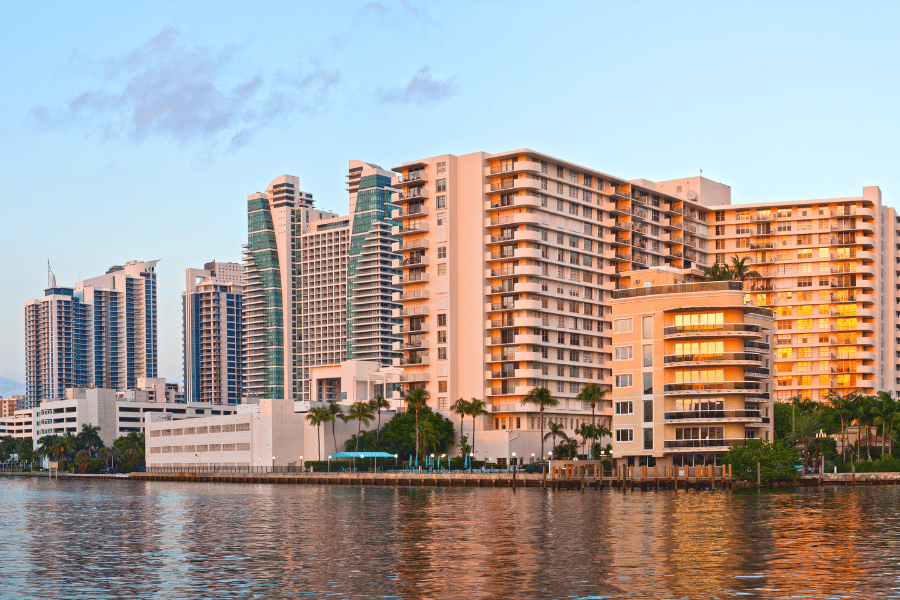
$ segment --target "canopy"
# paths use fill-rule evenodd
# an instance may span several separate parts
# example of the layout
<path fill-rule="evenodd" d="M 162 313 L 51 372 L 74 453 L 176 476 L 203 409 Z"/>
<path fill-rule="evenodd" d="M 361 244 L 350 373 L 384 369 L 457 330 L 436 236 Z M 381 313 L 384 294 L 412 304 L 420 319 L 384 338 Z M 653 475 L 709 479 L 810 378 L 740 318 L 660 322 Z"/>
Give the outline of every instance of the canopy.
<path fill-rule="evenodd" d="M 328 457 L 330 459 L 353 458 L 394 458 L 396 455 L 383 452 L 367 452 L 362 451 L 358 452 L 340 452 L 333 454 Z"/>

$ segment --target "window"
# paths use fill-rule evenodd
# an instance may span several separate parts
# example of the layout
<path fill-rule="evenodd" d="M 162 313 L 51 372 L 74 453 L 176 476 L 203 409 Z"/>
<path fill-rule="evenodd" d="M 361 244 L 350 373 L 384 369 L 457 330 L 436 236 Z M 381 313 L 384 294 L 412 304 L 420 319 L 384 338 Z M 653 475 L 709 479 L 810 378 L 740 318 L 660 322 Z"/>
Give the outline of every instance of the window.
<path fill-rule="evenodd" d="M 643 316 L 642 319 L 642 339 L 646 340 L 648 339 L 652 339 L 652 316 Z"/>
<path fill-rule="evenodd" d="M 614 410 L 616 415 L 628 415 L 633 414 L 633 403 L 630 401 L 622 401 L 618 402 L 615 402 Z"/>
<path fill-rule="evenodd" d="M 448 390 L 448 381 L 446 380 L 442 380 L 438 382 L 438 391 L 446 393 Z"/>
<path fill-rule="evenodd" d="M 440 327 L 446 327 L 447 325 L 447 313 L 440 313 L 437 315 L 438 325 Z"/>
<path fill-rule="evenodd" d="M 445 346 L 440 346 L 442 347 L 438 347 L 438 360 L 447 360 L 447 347 Z"/>
<path fill-rule="evenodd" d="M 643 450 L 653 450 L 653 428 L 643 428 Z"/>
<path fill-rule="evenodd" d="M 812 277 L 797 277 L 797 287 L 812 287 Z"/>
<path fill-rule="evenodd" d="M 442 213 L 437 213 L 437 226 L 441 226 L 446 224 L 446 213 L 444 212 L 440 212 Z"/>
<path fill-rule="evenodd" d="M 438 162 L 436 166 L 437 168 L 437 174 L 441 174 L 446 172 L 446 161 L 442 161 L 444 162 Z"/>
<path fill-rule="evenodd" d="M 642 346 L 642 367 L 653 367 L 653 346 L 648 344 Z"/>
<path fill-rule="evenodd" d="M 633 429 L 616 429 L 615 434 L 616 442 L 633 442 Z"/>
<path fill-rule="evenodd" d="M 633 385 L 633 378 L 632 374 L 621 374 L 615 376 L 615 388 L 631 388 Z"/>
<path fill-rule="evenodd" d="M 623 346 L 621 347 L 616 347 L 614 350 L 614 360 L 629 360 L 633 358 L 633 346 Z"/>
<path fill-rule="evenodd" d="M 446 196 L 444 195 L 439 195 L 441 196 L 437 196 L 437 207 L 438 209 L 442 209 L 446 208 Z"/>
<path fill-rule="evenodd" d="M 438 409 L 441 410 L 446 410 L 447 406 L 447 398 L 445 397 L 439 397 L 438 400 Z"/>
<path fill-rule="evenodd" d="M 626 318 L 624 319 L 618 319 L 614 321 L 613 327 L 614 333 L 625 333 L 633 331 L 633 323 L 632 318 Z"/>
<path fill-rule="evenodd" d="M 642 373 L 643 387 L 643 394 L 648 395 L 653 393 L 653 372 Z M 645 421 L 646 419 L 646 410 L 645 408 Z"/>
<path fill-rule="evenodd" d="M 438 247 L 438 259 L 443 259 L 447 258 L 447 247 L 445 246 L 440 246 L 442 247 Z"/>
<path fill-rule="evenodd" d="M 721 221 L 725 221 L 725 211 L 716 211 L 715 214 L 715 221 L 719 222 Z"/>
<path fill-rule="evenodd" d="M 441 263 L 439 264 L 438 265 L 438 276 L 445 276 L 447 273 L 447 264 L 445 263 Z"/>
<path fill-rule="evenodd" d="M 437 188 L 437 192 L 446 192 L 447 190 L 446 179 L 438 179 L 436 182 Z"/>
<path fill-rule="evenodd" d="M 438 343 L 447 343 L 447 331 L 445 330 L 439 330 L 437 333 Z"/>

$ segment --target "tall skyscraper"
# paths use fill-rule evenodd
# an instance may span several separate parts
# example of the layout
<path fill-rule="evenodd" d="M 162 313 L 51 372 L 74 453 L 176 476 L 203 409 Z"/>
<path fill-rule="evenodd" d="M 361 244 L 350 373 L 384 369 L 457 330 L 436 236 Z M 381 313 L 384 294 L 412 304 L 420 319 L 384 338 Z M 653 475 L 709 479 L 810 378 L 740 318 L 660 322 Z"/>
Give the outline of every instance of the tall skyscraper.
<path fill-rule="evenodd" d="M 398 322 L 393 313 L 402 307 L 393 297 L 401 288 L 393 283 L 394 276 L 399 274 L 393 263 L 401 258 L 392 248 L 396 239 L 392 233 L 392 226 L 400 224 L 390 218 L 392 212 L 391 197 L 397 192 L 391 187 L 393 174 L 373 164 L 352 160 L 349 165 L 348 180 L 350 215 L 352 221 L 347 272 L 347 358 L 379 362 L 382 366 L 390 366 L 401 355 L 393 346 L 402 339 L 392 331 Z"/>
<path fill-rule="evenodd" d="M 185 395 L 188 402 L 209 402 L 221 404 L 238 404 L 243 394 L 244 373 L 243 354 L 243 297 L 244 285 L 243 268 L 242 264 L 212 261 L 204 265 L 203 269 L 187 269 L 185 291 L 182 296 L 183 310 L 183 359 Z"/>
<path fill-rule="evenodd" d="M 300 191 L 298 177 L 283 174 L 274 180 L 266 190 L 248 196 L 248 243 L 244 248 L 245 278 L 244 318 L 245 322 L 244 355 L 247 395 L 264 398 L 299 398 L 301 393 L 300 360 L 302 341 L 298 335 L 301 322 L 300 307 L 300 273 L 299 269 L 300 237 L 305 224 L 337 215 L 313 208 L 313 194 Z"/>
<path fill-rule="evenodd" d="M 66 388 L 89 385 L 120 390 L 135 388 L 138 377 L 156 378 L 157 374 L 157 318 L 155 261 L 133 261 L 121 266 L 113 266 L 103 275 L 79 282 L 74 288 L 54 285 L 46 289 L 44 297 L 25 302 L 26 358 L 26 403 L 29 408 L 38 406 L 42 400 L 61 399 Z"/>

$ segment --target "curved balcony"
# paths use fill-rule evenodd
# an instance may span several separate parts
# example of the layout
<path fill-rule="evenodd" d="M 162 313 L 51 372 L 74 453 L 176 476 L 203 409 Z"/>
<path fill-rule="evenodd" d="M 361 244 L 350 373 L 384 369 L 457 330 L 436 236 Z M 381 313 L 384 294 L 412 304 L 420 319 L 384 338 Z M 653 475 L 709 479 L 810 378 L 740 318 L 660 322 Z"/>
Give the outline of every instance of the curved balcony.
<path fill-rule="evenodd" d="M 855 240 L 855 244 L 859 245 L 863 247 L 874 247 L 875 243 L 873 237 L 869 236 L 856 236 Z"/>
<path fill-rule="evenodd" d="M 703 439 L 681 440 L 664 440 L 664 448 L 676 451 L 690 451 L 695 448 L 716 449 L 721 449 L 726 450 L 731 446 L 735 444 L 745 442 L 746 438 L 720 438 L 718 439 Z"/>
<path fill-rule="evenodd" d="M 663 358 L 666 365 L 680 366 L 694 364 L 762 364 L 763 360 L 761 354 L 749 353 L 715 353 L 711 354 L 694 354 L 668 355 Z"/>
<path fill-rule="evenodd" d="M 711 421 L 746 422 L 759 421 L 763 420 L 762 412 L 758 410 L 698 410 L 696 411 L 666 411 L 664 417 L 666 421 L 694 422 Z"/>
<path fill-rule="evenodd" d="M 663 389 L 664 395 L 694 394 L 701 393 L 705 394 L 722 393 L 751 393 L 758 392 L 761 388 L 761 383 L 753 381 L 724 381 L 720 382 L 675 383 L 665 384 Z"/>
<path fill-rule="evenodd" d="M 723 323 L 725 324 L 702 325 L 672 326 L 664 328 L 664 338 L 670 338 L 702 337 L 741 336 L 759 336 L 761 329 L 758 325 L 739 323 Z"/>
<path fill-rule="evenodd" d="M 503 210 L 509 208 L 527 207 L 532 208 L 542 208 L 541 199 L 538 197 L 529 195 L 525 196 L 515 196 L 506 200 L 493 200 L 485 207 L 490 211 L 494 211 Z M 496 184 L 491 184 L 487 187 L 493 188 Z M 516 189 L 520 187 L 517 185 L 509 189 Z M 492 189 L 491 192 L 495 193 L 501 190 L 496 190 Z"/>

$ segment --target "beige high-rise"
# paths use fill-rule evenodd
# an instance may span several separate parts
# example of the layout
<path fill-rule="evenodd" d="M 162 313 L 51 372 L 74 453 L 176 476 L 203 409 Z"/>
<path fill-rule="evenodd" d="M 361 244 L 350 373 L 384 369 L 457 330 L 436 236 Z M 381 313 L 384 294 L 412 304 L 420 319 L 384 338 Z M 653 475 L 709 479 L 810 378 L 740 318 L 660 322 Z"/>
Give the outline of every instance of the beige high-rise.
<path fill-rule="evenodd" d="M 661 182 L 626 180 L 527 149 L 495 154 L 444 155 L 405 163 L 397 167 L 399 237 L 401 324 L 404 378 L 408 387 L 422 386 L 431 394 L 430 406 L 447 414 L 456 398 L 485 398 L 490 414 L 477 422 L 479 458 L 529 457 L 540 452 L 540 413 L 521 401 L 536 386 L 548 387 L 560 406 L 547 409 L 543 417 L 564 424 L 568 435 L 591 414 L 590 408 L 575 398 L 589 381 L 611 386 L 613 373 L 608 299 L 624 273 L 657 266 L 687 270 L 695 280 L 717 259 L 730 262 L 731 255 L 749 256 L 765 279 L 747 281 L 745 301 L 775 308 L 791 306 L 791 329 L 785 332 L 786 311 L 776 318 L 776 396 L 781 399 L 797 394 L 821 399 L 826 389 L 892 389 L 897 379 L 897 219 L 893 210 L 881 207 L 878 188 L 866 188 L 861 198 L 782 203 L 767 216 L 764 206 L 732 206 L 729 186 L 700 177 Z M 804 264 L 802 273 L 771 273 L 766 260 L 782 260 L 778 251 L 797 253 L 797 234 L 816 238 L 800 238 L 803 253 L 790 259 L 791 266 Z M 753 233 L 737 226 L 740 210 L 752 216 Z M 608 425 L 612 407 L 607 402 L 600 412 Z M 784 374 L 785 361 L 805 370 Z M 773 281 L 778 291 L 756 289 Z M 799 277 L 815 277 L 812 286 Z"/>

